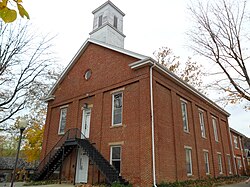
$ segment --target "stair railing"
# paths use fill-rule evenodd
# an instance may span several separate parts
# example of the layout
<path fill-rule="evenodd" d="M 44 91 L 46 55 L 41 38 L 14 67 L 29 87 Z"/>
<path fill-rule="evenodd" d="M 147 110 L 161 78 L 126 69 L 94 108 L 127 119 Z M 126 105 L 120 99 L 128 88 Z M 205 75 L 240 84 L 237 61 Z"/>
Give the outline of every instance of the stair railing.
<path fill-rule="evenodd" d="M 80 137 L 84 135 L 82 135 L 80 130 L 76 128 L 72 128 L 74 129 L 69 129 L 59 140 L 53 147 L 50 152 L 46 154 L 46 155 L 40 163 L 36 169 L 36 172 L 40 172 L 44 167 L 48 162 L 49 164 L 50 159 L 53 158 L 53 157 L 58 150 L 58 149 L 62 147 L 65 142 L 65 141 L 69 140 L 73 140 L 77 138 L 82 138 Z"/>

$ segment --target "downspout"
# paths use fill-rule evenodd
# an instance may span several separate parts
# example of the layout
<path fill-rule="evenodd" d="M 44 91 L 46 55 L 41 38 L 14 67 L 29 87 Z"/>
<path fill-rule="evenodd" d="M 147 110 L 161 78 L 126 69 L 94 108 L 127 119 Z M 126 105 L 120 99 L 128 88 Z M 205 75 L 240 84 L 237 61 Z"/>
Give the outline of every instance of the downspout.
<path fill-rule="evenodd" d="M 154 133 L 154 108 L 153 103 L 154 105 L 153 100 L 153 80 L 152 71 L 155 66 L 156 66 L 154 62 L 153 66 L 150 67 L 150 94 L 151 110 L 151 126 L 152 132 L 151 130 L 152 134 L 152 163 L 153 167 L 152 165 L 153 177 L 153 186 L 156 187 L 157 187 L 156 182 L 156 174 L 155 157 L 155 150 Z"/>

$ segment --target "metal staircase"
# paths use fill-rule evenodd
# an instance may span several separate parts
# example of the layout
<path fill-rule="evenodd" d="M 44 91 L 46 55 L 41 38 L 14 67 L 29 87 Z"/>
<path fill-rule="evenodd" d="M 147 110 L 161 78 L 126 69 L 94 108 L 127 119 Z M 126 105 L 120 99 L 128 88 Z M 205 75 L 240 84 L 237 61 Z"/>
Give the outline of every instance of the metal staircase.
<path fill-rule="evenodd" d="M 118 171 L 111 165 L 93 145 L 91 142 L 82 135 L 80 130 L 75 128 L 76 129 L 71 129 L 67 131 L 64 135 L 51 150 L 45 157 L 41 162 L 37 168 L 32 178 L 35 181 L 45 180 L 49 178 L 57 168 L 63 164 L 63 160 L 69 156 L 72 151 L 78 147 L 82 148 L 86 153 L 91 160 L 96 165 L 99 170 L 103 175 L 108 183 L 110 184 L 114 182 L 119 182 L 123 184 L 128 184 L 128 182 L 120 176 Z"/>

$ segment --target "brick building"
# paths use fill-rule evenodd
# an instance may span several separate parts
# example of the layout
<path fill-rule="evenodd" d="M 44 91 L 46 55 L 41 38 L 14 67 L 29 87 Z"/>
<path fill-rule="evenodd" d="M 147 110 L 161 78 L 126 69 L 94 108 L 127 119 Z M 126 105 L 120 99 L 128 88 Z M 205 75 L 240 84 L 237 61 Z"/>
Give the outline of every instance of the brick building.
<path fill-rule="evenodd" d="M 132 52 L 124 49 L 123 19 L 124 13 L 111 2 L 108 1 L 93 11 L 94 17 L 93 31 L 74 57 L 48 95 L 47 99 L 48 105 L 48 110 L 45 129 L 41 164 L 35 177 L 39 180 L 48 177 L 57 167 L 60 174 L 60 179 L 75 183 L 93 183 L 105 180 L 109 182 L 116 180 L 124 181 L 122 177 L 132 183 L 143 187 L 155 185 L 163 181 L 169 181 L 195 179 L 210 177 L 228 176 L 235 174 L 233 156 L 230 139 L 228 120 L 229 114 L 209 99 L 187 84 L 154 60 L 149 57 Z"/>
<path fill-rule="evenodd" d="M 245 153 L 243 140 L 245 136 L 232 128 L 230 128 L 230 131 L 232 142 L 233 155 L 235 164 L 235 173 L 239 175 L 245 175 L 246 173 L 246 169 L 248 164 L 246 155 Z"/>

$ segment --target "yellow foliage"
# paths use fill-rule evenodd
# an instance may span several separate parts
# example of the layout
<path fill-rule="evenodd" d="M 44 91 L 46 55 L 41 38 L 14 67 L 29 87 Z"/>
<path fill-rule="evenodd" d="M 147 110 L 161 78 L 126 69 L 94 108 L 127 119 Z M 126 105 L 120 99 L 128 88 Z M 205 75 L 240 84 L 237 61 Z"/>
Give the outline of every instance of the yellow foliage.
<path fill-rule="evenodd" d="M 26 141 L 24 146 L 23 149 L 23 153 L 25 156 L 28 162 L 33 162 L 40 159 L 40 154 L 42 147 L 43 134 L 44 130 L 44 126 L 41 126 L 37 123 L 35 123 L 25 131 L 25 137 Z"/>
<path fill-rule="evenodd" d="M 29 15 L 28 13 L 22 5 L 21 6 L 22 0 L 2 0 L 0 3 L 0 18 L 6 23 L 10 23 L 16 20 L 17 16 L 17 11 L 8 7 L 8 2 L 11 1 L 15 3 L 17 7 L 19 15 L 22 17 L 24 17 L 24 16 L 28 19 L 29 19 Z"/>

